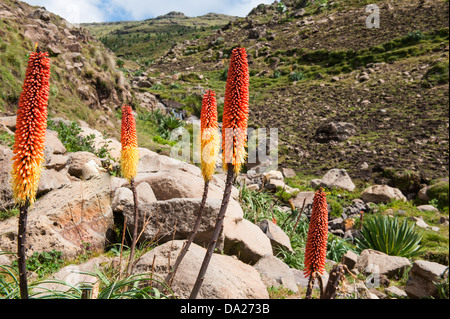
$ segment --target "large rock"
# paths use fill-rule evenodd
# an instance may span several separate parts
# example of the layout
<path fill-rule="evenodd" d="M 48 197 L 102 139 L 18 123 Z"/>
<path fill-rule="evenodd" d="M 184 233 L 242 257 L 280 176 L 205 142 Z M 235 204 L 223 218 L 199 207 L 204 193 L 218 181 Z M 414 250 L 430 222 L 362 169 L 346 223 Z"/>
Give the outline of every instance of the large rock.
<path fill-rule="evenodd" d="M 159 243 L 163 243 L 169 240 L 176 239 L 186 239 L 191 232 L 202 200 L 198 198 L 177 198 L 169 200 L 158 201 L 147 204 L 141 204 L 138 206 L 139 212 L 139 231 L 140 233 L 145 221 L 145 226 L 140 239 L 141 241 L 146 242 L 154 240 Z M 221 200 L 212 198 L 208 198 L 203 211 L 201 223 L 195 238 L 194 242 L 202 246 L 206 246 L 212 234 L 221 204 Z M 237 201 L 230 201 L 225 216 L 234 219 L 243 219 L 243 212 Z M 133 205 L 127 205 L 123 209 L 123 213 L 127 218 L 127 225 L 129 229 L 133 229 L 134 225 Z M 224 241 L 222 232 L 217 245 L 218 249 L 222 250 Z"/>
<path fill-rule="evenodd" d="M 342 264 L 346 265 L 350 271 L 351 270 L 356 266 L 356 264 L 358 259 L 358 255 L 352 251 L 350 250 L 349 250 L 343 255 L 342 260 Z"/>
<path fill-rule="evenodd" d="M 365 189 L 361 194 L 362 200 L 366 202 L 381 203 L 387 203 L 393 200 L 401 200 L 406 201 L 406 198 L 399 189 L 391 187 L 387 185 L 375 185 Z"/>
<path fill-rule="evenodd" d="M 45 151 L 44 149 L 45 154 L 50 156 L 53 154 L 62 154 L 66 153 L 66 149 L 58 137 L 58 133 L 54 131 L 50 130 L 46 130 L 45 145 Z"/>
<path fill-rule="evenodd" d="M 405 291 L 410 298 L 418 298 L 429 297 L 431 296 L 437 298 L 439 297 L 437 288 L 435 282 L 439 281 L 441 276 L 444 272 L 447 266 L 443 265 L 433 262 L 422 260 L 418 260 L 414 262 L 414 263 L 409 273 L 409 277 L 405 287 Z M 445 275 L 448 276 L 448 271 Z"/>
<path fill-rule="evenodd" d="M 98 178 L 87 181 L 73 181 L 69 186 L 49 192 L 38 200 L 34 204 L 29 210 L 27 224 L 27 238 L 26 243 L 27 255 L 37 252 L 50 251 L 54 249 L 62 252 L 64 257 L 73 258 L 86 250 L 102 252 L 105 246 L 111 238 L 109 238 L 114 224 L 112 211 L 110 205 L 110 175 L 103 172 Z M 9 251 L 16 251 L 17 241 L 17 217 L 12 217 L 0 223 L 0 250 Z"/>
<path fill-rule="evenodd" d="M 79 178 L 83 177 L 83 173 L 84 165 L 87 163 L 92 160 L 95 163 L 99 166 L 101 166 L 101 163 L 99 159 L 92 153 L 83 151 L 82 151 L 71 153 L 67 156 L 69 157 L 68 164 L 68 173 L 73 176 Z"/>
<path fill-rule="evenodd" d="M 325 174 L 321 180 L 320 185 L 326 187 L 330 189 L 335 188 L 347 190 L 351 192 L 355 189 L 355 186 L 345 169 L 331 169 Z"/>
<path fill-rule="evenodd" d="M 369 249 L 364 249 L 361 253 L 357 260 L 355 267 L 360 273 L 385 275 L 390 278 L 396 276 L 401 276 L 406 269 L 411 266 L 411 262 L 405 257 L 391 256 L 375 250 Z"/>
<path fill-rule="evenodd" d="M 356 134 L 356 128 L 353 124 L 344 122 L 331 122 L 320 125 L 316 131 L 314 139 L 319 142 L 326 143 L 332 141 L 343 141 L 348 139 Z"/>
<path fill-rule="evenodd" d="M 302 205 L 303 207 L 303 203 L 305 200 L 305 209 L 307 205 L 312 205 L 315 192 L 313 191 L 304 191 L 298 193 L 295 198 L 292 199 L 292 202 L 294 206 L 301 209 Z"/>
<path fill-rule="evenodd" d="M 67 163 L 69 159 L 68 156 L 58 154 L 54 154 L 48 159 L 47 160 L 45 166 L 48 169 L 53 169 L 57 171 L 59 171 L 66 167 Z"/>
<path fill-rule="evenodd" d="M 137 185 L 143 182 L 149 183 L 155 195 L 158 200 L 166 200 L 176 198 L 202 198 L 204 187 L 204 180 L 200 175 L 200 171 L 196 172 L 196 166 L 189 165 L 193 167 L 187 167 L 187 170 L 182 167 L 178 169 L 174 168 L 165 170 L 155 173 L 138 174 L 135 180 Z M 222 199 L 225 184 L 219 179 L 212 179 L 209 185 L 208 198 Z M 231 198 L 233 199 L 237 199 L 239 195 L 239 191 L 233 186 Z"/>
<path fill-rule="evenodd" d="M 266 287 L 262 281 L 258 272 L 255 268 L 238 260 L 233 257 L 214 253 L 209 264 L 204 281 L 197 297 L 199 299 L 265 299 L 269 298 Z M 175 295 L 183 299 L 189 298 L 190 293 L 196 280 L 198 273 L 206 253 L 205 249 L 193 243 L 183 259 L 179 267 L 175 276 L 171 287 Z M 169 269 L 168 265 L 170 260 L 170 267 L 173 265 L 183 245 L 184 241 L 176 240 L 164 244 L 157 247 L 142 256 L 134 267 L 133 273 L 147 273 L 154 269 L 156 274 L 164 278 L 167 274 Z"/>
<path fill-rule="evenodd" d="M 16 127 L 16 122 L 17 116 L 8 116 L 4 117 L 0 117 L 0 126 L 3 125 L 4 125 L 10 130 L 14 131 Z"/>
<path fill-rule="evenodd" d="M 224 243 L 223 252 L 228 255 L 236 255 L 240 261 L 250 264 L 254 264 L 260 260 L 264 255 L 272 255 L 272 247 L 271 242 L 267 236 L 263 233 L 259 227 L 246 219 L 236 218 L 230 218 L 226 217 L 224 221 L 223 230 Z"/>
<path fill-rule="evenodd" d="M 288 251 L 293 252 L 292 246 L 291 245 L 289 236 L 278 226 L 268 219 L 263 219 L 258 225 L 262 231 L 270 240 L 271 245 L 273 250 L 273 254 L 277 254 L 280 250 L 280 248 Z"/>
<path fill-rule="evenodd" d="M 290 268 L 284 262 L 277 258 L 272 255 L 266 255 L 258 261 L 253 267 L 259 272 L 264 283 L 268 287 L 283 287 L 288 289 L 295 293 L 299 291 L 294 274 Z"/>
<path fill-rule="evenodd" d="M 39 181 L 37 192 L 37 196 L 40 196 L 53 190 L 62 188 L 62 187 L 70 185 L 71 182 L 68 175 L 67 171 L 63 170 L 64 171 L 58 171 L 51 169 L 43 169 Z"/>

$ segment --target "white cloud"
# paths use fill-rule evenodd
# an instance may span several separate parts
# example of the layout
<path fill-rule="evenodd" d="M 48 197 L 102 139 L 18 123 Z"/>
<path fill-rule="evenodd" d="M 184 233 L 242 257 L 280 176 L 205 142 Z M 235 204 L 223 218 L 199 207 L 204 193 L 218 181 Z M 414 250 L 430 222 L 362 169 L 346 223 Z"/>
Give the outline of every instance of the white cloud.
<path fill-rule="evenodd" d="M 60 16 L 72 23 L 77 23 L 92 22 L 105 21 L 107 17 L 101 7 L 102 3 L 100 0 L 83 0 L 71 1 L 49 0 L 26 0 L 26 2 L 32 5 L 44 6 L 47 10 Z"/>
<path fill-rule="evenodd" d="M 114 21 L 119 20 L 140 20 L 154 17 L 165 14 L 171 11 L 175 11 L 182 12 L 188 16 L 197 16 L 209 13 L 209 12 L 220 13 L 237 16 L 245 16 L 249 13 L 251 9 L 261 3 L 270 4 L 274 0 L 171 0 L 125 0 L 82 0 L 72 1 L 50 0 L 25 0 L 28 4 L 43 6 L 49 11 L 59 15 L 72 23 Z"/>
<path fill-rule="evenodd" d="M 212 12 L 216 13 L 220 13 L 237 16 L 246 16 L 252 9 L 261 3 L 272 3 L 274 0 L 196 0 L 194 1 L 166 0 L 162 5 L 160 0 L 149 0 L 145 1 L 139 0 L 127 0 L 125 4 L 122 0 L 110 0 L 114 7 L 119 7 L 122 9 L 127 11 L 133 19 L 140 20 L 165 14 L 171 11 L 183 12 L 186 16 L 198 16 Z"/>

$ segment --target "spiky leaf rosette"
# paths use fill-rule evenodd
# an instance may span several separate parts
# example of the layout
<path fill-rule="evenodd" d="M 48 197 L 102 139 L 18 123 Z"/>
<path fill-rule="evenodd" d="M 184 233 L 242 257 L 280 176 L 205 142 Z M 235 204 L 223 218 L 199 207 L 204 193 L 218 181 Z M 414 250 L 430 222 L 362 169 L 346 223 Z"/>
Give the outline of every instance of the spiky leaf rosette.
<path fill-rule="evenodd" d="M 214 91 L 208 90 L 203 97 L 201 113 L 201 170 L 205 181 L 210 181 L 215 169 L 217 157 L 219 152 L 219 144 L 218 121 L 217 105 Z"/>
<path fill-rule="evenodd" d="M 44 161 L 44 147 L 47 124 L 47 111 L 49 92 L 50 66 L 50 61 L 48 57 L 48 53 L 41 52 L 32 52 L 29 58 L 17 112 L 15 139 L 13 150 L 12 178 L 11 182 L 14 196 L 16 203 L 23 205 L 28 200 L 30 205 L 34 202 Z"/>
<path fill-rule="evenodd" d="M 224 171 L 227 171 L 229 163 L 233 165 L 235 173 L 238 174 L 245 159 L 246 155 L 245 147 L 247 138 L 247 126 L 249 107 L 249 73 L 246 49 L 238 47 L 232 50 L 226 86 L 223 117 L 222 136 L 223 164 Z"/>
<path fill-rule="evenodd" d="M 304 274 L 308 276 L 315 272 L 319 273 L 322 275 L 325 268 L 328 232 L 328 212 L 327 208 L 326 195 L 321 187 L 315 194 L 313 200 L 312 212 L 309 227 L 305 255 L 305 262 L 304 260 L 305 267 Z"/>
<path fill-rule="evenodd" d="M 139 155 L 137 139 L 136 127 L 135 120 L 132 113 L 132 108 L 126 104 L 122 109 L 122 116 L 121 139 L 121 158 L 120 162 L 122 171 L 124 177 L 130 181 L 136 176 L 137 172 L 137 167 L 139 159 Z"/>

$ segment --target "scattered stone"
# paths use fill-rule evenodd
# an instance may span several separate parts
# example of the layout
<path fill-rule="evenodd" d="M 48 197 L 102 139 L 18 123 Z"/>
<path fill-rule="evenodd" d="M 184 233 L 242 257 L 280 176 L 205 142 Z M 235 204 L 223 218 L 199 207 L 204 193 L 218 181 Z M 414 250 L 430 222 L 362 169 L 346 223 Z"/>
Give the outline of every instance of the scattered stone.
<path fill-rule="evenodd" d="M 51 156 L 48 162 L 49 163 L 44 164 L 47 169 L 53 169 L 57 171 L 59 171 L 63 169 L 66 165 L 69 159 L 68 156 L 57 154 L 55 154 Z"/>
<path fill-rule="evenodd" d="M 17 116 L 9 116 L 5 117 L 0 117 L 0 126 L 3 125 L 4 125 L 10 130 L 14 131 L 16 127 L 16 124 Z"/>
<path fill-rule="evenodd" d="M 447 266 L 433 262 L 422 260 L 416 260 L 413 265 L 409 273 L 409 277 L 405 287 L 405 291 L 410 298 L 416 298 L 433 297 L 438 298 L 438 291 L 435 282 L 438 282 L 443 274 L 447 267 Z M 445 275 L 448 276 L 448 271 Z"/>
<path fill-rule="evenodd" d="M 8 209 L 14 207 L 13 193 L 10 185 L 11 175 L 10 173 L 12 169 L 12 160 L 13 154 L 12 150 L 4 146 L 0 145 L 0 190 L 1 208 Z"/>
<path fill-rule="evenodd" d="M 84 180 L 88 180 L 99 176 L 99 167 L 94 160 L 90 160 L 84 164 L 82 168 L 82 177 Z"/>
<path fill-rule="evenodd" d="M 140 204 L 148 204 L 157 201 L 156 197 L 151 187 L 148 183 L 144 182 L 136 186 L 136 190 L 138 202 Z"/>
<path fill-rule="evenodd" d="M 385 288 L 385 292 L 395 296 L 398 297 L 403 298 L 407 298 L 408 296 L 404 290 L 399 288 L 400 287 L 394 286 L 390 286 L 392 287 Z"/>
<path fill-rule="evenodd" d="M 274 256 L 280 251 L 280 247 L 289 251 L 293 252 L 289 237 L 280 227 L 276 225 L 271 221 L 267 219 L 262 220 L 258 225 L 262 231 L 270 240 Z"/>
<path fill-rule="evenodd" d="M 305 207 L 308 205 L 312 205 L 314 196 L 314 192 L 312 191 L 304 191 L 298 193 L 295 198 L 292 199 L 292 202 L 295 207 L 300 208 L 302 207 L 304 199 L 305 201 Z"/>
<path fill-rule="evenodd" d="M 294 170 L 290 168 L 282 168 L 282 174 L 283 174 L 285 178 L 292 178 L 296 176 L 296 174 Z"/>
<path fill-rule="evenodd" d="M 111 207 L 114 212 L 122 212 L 126 206 L 130 206 L 133 205 L 133 195 L 132 191 L 128 188 L 124 187 L 120 187 L 115 191 L 111 206 Z"/>
<path fill-rule="evenodd" d="M 358 259 L 358 255 L 352 251 L 350 250 L 349 250 L 343 255 L 342 259 L 342 263 L 347 266 L 348 269 L 351 270 L 355 267 Z"/>
<path fill-rule="evenodd" d="M 423 212 L 427 212 L 429 211 L 434 212 L 438 212 L 438 209 L 435 207 L 431 205 L 421 205 L 416 207 L 417 209 Z"/>
<path fill-rule="evenodd" d="M 335 188 L 347 190 L 351 192 L 355 189 L 355 186 L 345 169 L 331 169 L 325 174 L 321 180 L 321 181 L 320 185 L 324 186 L 330 189 Z"/>
<path fill-rule="evenodd" d="M 233 218 L 225 217 L 224 222 L 222 235 L 223 239 L 223 252 L 228 255 L 235 255 L 240 260 L 248 264 L 256 264 L 264 255 L 272 255 L 272 247 L 270 239 L 266 236 L 264 234 L 258 226 L 248 220 L 240 218 Z M 221 246 L 220 241 L 217 247 Z"/>
<path fill-rule="evenodd" d="M 323 124 L 318 127 L 315 133 L 314 139 L 318 142 L 323 143 L 327 143 L 333 141 L 344 141 L 348 139 L 356 134 L 356 128 L 353 124 L 345 122 L 329 122 L 324 124 Z"/>
<path fill-rule="evenodd" d="M 414 221 L 416 225 L 417 226 L 423 228 L 428 228 L 429 226 L 423 219 L 418 217 L 413 216 L 409 218 Z"/>
<path fill-rule="evenodd" d="M 289 267 L 284 262 L 277 258 L 272 255 L 264 255 L 253 267 L 258 271 L 261 276 L 262 280 L 267 287 L 283 287 L 288 289 L 295 293 L 299 291 L 294 274 Z"/>
<path fill-rule="evenodd" d="M 292 273 L 293 272 L 296 282 L 297 285 L 302 288 L 306 288 L 308 285 L 309 277 L 305 276 L 303 271 L 298 269 L 295 269 L 291 268 Z M 325 270 L 323 275 L 321 275 L 324 286 L 328 282 L 329 276 L 328 272 Z M 320 288 L 319 284 L 317 279 L 314 284 L 313 289 L 317 290 L 320 289 Z"/>
<path fill-rule="evenodd" d="M 361 197 L 363 201 L 367 202 L 380 203 L 387 203 L 394 199 L 406 201 L 406 197 L 402 194 L 400 190 L 396 188 L 393 188 L 387 185 L 376 185 L 367 188 L 361 193 Z"/>
<path fill-rule="evenodd" d="M 391 256 L 375 250 L 369 249 L 364 249 L 361 253 L 357 260 L 356 267 L 360 273 L 371 274 L 383 274 L 390 278 L 394 276 L 400 276 L 407 268 L 411 266 L 410 262 L 406 257 Z"/>
<path fill-rule="evenodd" d="M 143 230 L 142 225 L 139 221 L 139 234 L 142 230 L 140 241 L 145 242 L 153 241 L 157 243 L 164 243 L 173 239 L 186 239 L 191 233 L 202 198 L 175 198 L 167 200 L 160 200 L 147 204 L 141 204 L 138 206 L 139 212 L 139 220 L 142 221 L 146 220 L 145 227 Z M 217 217 L 221 204 L 221 200 L 213 198 L 208 198 L 203 211 L 201 224 L 196 235 L 194 242 L 200 245 L 207 245 L 214 229 Z M 243 219 L 243 213 L 242 209 L 236 201 L 230 201 L 225 216 L 230 218 L 239 219 Z M 134 210 L 131 202 L 123 208 L 123 213 L 127 218 L 127 225 L 130 229 L 134 229 Z M 219 250 L 223 250 L 224 240 L 224 231 L 222 233 L 216 246 Z M 266 240 L 268 249 L 265 253 L 271 252 L 270 240 L 255 226 L 261 234 L 261 239 Z M 237 237 L 237 235 L 232 234 L 231 237 Z M 238 239 L 242 240 L 242 237 Z"/>
<path fill-rule="evenodd" d="M 67 171 L 63 170 L 64 171 L 58 171 L 51 169 L 43 169 L 41 174 L 36 195 L 41 196 L 53 190 L 63 188 L 61 187 L 67 186 L 71 184 Z"/>
<path fill-rule="evenodd" d="M 69 153 L 68 158 L 69 156 L 68 165 L 68 173 L 73 176 L 78 178 L 82 178 L 84 165 L 88 162 L 92 160 L 99 166 L 101 166 L 101 163 L 99 159 L 93 154 L 89 152 L 80 151 L 80 152 Z"/>

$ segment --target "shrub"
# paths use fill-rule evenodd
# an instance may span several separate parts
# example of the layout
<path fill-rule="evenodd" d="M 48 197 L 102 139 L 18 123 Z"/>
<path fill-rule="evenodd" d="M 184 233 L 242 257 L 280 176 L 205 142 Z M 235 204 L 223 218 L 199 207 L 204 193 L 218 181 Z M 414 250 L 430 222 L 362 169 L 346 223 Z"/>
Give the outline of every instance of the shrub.
<path fill-rule="evenodd" d="M 27 270 L 32 271 L 37 273 L 39 277 L 44 277 L 44 276 L 55 272 L 59 270 L 64 263 L 64 261 L 62 258 L 62 252 L 53 249 L 52 251 L 39 253 L 38 252 L 34 252 L 31 257 L 27 258 Z M 17 259 L 12 262 L 12 267 L 17 267 Z"/>
<path fill-rule="evenodd" d="M 289 80 L 293 82 L 295 81 L 299 81 L 304 79 L 305 77 L 305 75 L 301 72 L 297 72 L 299 71 L 290 73 L 289 78 Z"/>
<path fill-rule="evenodd" d="M 351 243 L 347 240 L 329 233 L 328 237 L 327 246 L 327 256 L 326 254 L 327 259 L 332 260 L 336 262 L 340 262 L 342 258 L 343 255 L 349 250 L 353 250 Z"/>
<path fill-rule="evenodd" d="M 377 215 L 364 221 L 362 230 L 360 231 L 361 238 L 356 237 L 357 249 L 360 251 L 367 249 L 373 249 L 387 254 L 392 256 L 411 257 L 421 254 L 421 244 L 422 236 L 417 233 L 414 225 L 405 220 L 401 224 L 396 216 L 394 218 L 384 215 Z"/>
<path fill-rule="evenodd" d="M 79 135 L 81 132 L 81 128 L 79 124 L 75 122 L 70 122 L 70 124 L 66 124 L 62 121 L 55 124 L 52 120 L 48 120 L 47 124 L 49 129 L 53 130 L 58 132 L 58 137 L 61 141 L 68 152 L 72 152 L 85 151 L 93 153 L 96 151 L 93 145 L 93 141 L 95 137 L 93 134 L 83 137 Z"/>
<path fill-rule="evenodd" d="M 118 59 L 116 62 L 116 65 L 120 68 L 122 68 L 124 65 L 125 64 L 123 60 L 122 59 Z"/>

